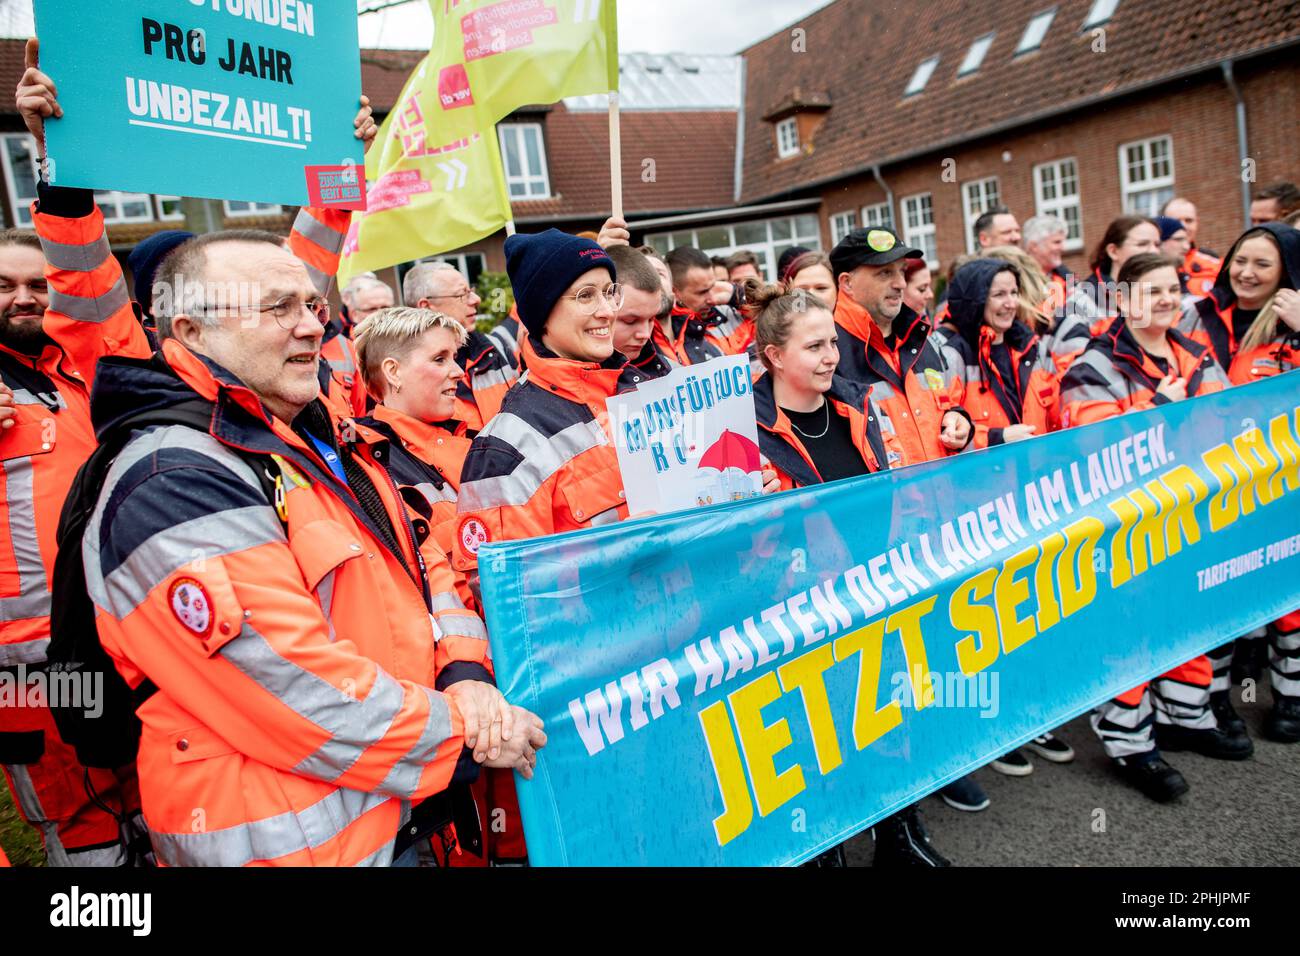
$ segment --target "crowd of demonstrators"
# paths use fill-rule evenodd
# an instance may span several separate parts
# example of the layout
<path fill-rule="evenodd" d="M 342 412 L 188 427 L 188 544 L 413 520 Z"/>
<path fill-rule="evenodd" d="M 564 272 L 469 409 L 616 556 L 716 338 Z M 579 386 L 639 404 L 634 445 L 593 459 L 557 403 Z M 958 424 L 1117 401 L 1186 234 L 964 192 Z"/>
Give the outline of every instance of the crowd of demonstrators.
<path fill-rule="evenodd" d="M 15 595 L 0 598 L 0 668 L 44 664 L 50 641 L 56 526 L 79 467 L 103 462 L 73 494 L 89 517 L 78 547 L 102 645 L 133 694 L 141 726 L 136 759 L 110 770 L 85 767 L 44 708 L 0 710 L 0 760 L 23 815 L 42 832 L 50 863 L 478 865 L 526 862 L 513 773 L 529 778 L 546 736 L 540 720 L 498 691 L 476 565 L 482 545 L 608 525 L 630 517 L 606 402 L 677 367 L 745 353 L 751 361 L 764 493 L 779 493 L 986 449 L 1292 371 L 1300 365 L 1300 238 L 1300 190 L 1282 182 L 1254 194 L 1252 221 L 1222 259 L 1197 246 L 1198 210 L 1186 197 L 1170 199 L 1158 217 L 1120 216 L 1109 225 L 1081 282 L 1062 266 L 1068 223 L 994 207 L 973 224 L 977 252 L 950 262 L 942 304 L 923 254 L 886 227 L 855 229 L 829 250 L 786 248 L 769 285 L 752 250 L 714 258 L 698 248 L 632 248 L 629 224 L 612 216 L 597 233 L 513 235 L 504 244 L 515 307 L 490 333 L 478 331 L 480 298 L 460 270 L 445 262 L 419 262 L 404 277 L 401 299 L 372 273 L 354 277 L 340 290 L 342 313 L 329 314 L 349 214 L 304 207 L 288 240 L 250 229 L 199 236 L 172 230 L 142 241 L 128 258 L 137 299 L 132 302 L 91 192 L 42 182 L 33 209 L 35 233 L 0 232 L 0 448 Z M 1190 788 L 1161 752 L 1189 750 L 1224 760 L 1248 759 L 1254 746 L 1228 695 L 1231 671 L 1267 643 L 1274 703 L 1263 732 L 1274 741 L 1300 742 L 1300 610 L 1106 702 L 1091 719 L 1120 779 L 1163 802 Z M 875 825 L 877 866 L 948 866 L 914 803 Z M 32 43 L 17 107 L 42 149 L 44 124 L 63 113 Z M 972 774 L 939 791 L 949 806 L 977 812 L 990 802 Z M 1024 749 L 1055 764 L 1075 758 L 1070 744 L 1045 731 Z M 1018 749 L 991 761 L 994 771 L 1025 776 L 1034 764 Z M 368 147 L 377 130 L 363 99 L 354 132 Z M 256 288 L 252 302 L 221 297 L 221 289 Z M 841 847 L 813 864 L 844 865 Z M 508 826 L 483 828 L 504 810 Z"/>
<path fill-rule="evenodd" d="M 485 650 L 483 622 L 459 601 L 445 553 L 419 551 L 405 502 L 387 470 L 388 444 L 341 431 L 348 407 L 326 402 L 331 370 L 321 355 L 330 314 L 319 284 L 332 228 L 323 210 L 308 215 L 303 259 L 276 235 L 244 230 L 183 239 L 166 255 L 138 261 L 156 272 L 147 301 L 133 308 L 91 191 L 50 186 L 42 177 L 33 211 L 39 242 L 24 236 L 0 249 L 10 295 L 1 334 L 6 528 L 32 528 L 10 542 L 23 592 L 11 601 L 3 631 L 4 665 L 42 665 L 49 646 L 53 528 L 74 475 L 99 443 L 115 454 L 99 485 L 78 485 L 92 513 L 78 550 L 102 645 L 133 692 L 141 722 L 135 765 L 104 773 L 81 766 L 42 708 L 6 708 L 1 717 L 30 724 L 3 728 L 6 772 L 25 817 L 42 831 L 49 863 L 117 865 L 149 857 L 165 865 L 373 864 L 420 861 L 454 828 L 455 794 L 487 766 L 529 774 L 545 738 L 540 719 L 507 703 L 485 675 L 439 665 L 437 634 L 474 635 Z M 61 117 L 54 82 L 40 71 L 34 40 L 17 96 L 19 111 L 42 150 L 45 119 Z M 369 144 L 377 129 L 363 104 L 355 135 Z M 223 292 L 240 288 L 260 291 L 252 302 Z M 155 319 L 158 350 L 144 331 L 147 318 Z"/>

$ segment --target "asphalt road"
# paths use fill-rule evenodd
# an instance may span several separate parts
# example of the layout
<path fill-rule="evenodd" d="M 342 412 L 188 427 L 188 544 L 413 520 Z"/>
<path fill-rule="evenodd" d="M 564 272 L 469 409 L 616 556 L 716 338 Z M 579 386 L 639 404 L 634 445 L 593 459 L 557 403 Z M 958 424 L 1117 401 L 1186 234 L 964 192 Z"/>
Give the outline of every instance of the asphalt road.
<path fill-rule="evenodd" d="M 1255 755 L 1247 761 L 1218 761 L 1183 752 L 1166 754 L 1167 761 L 1185 775 L 1191 790 L 1173 804 L 1161 805 L 1150 800 L 1115 776 L 1086 716 L 1074 720 L 1058 732 L 1077 752 L 1070 764 L 1052 764 L 1029 753 L 1035 771 L 1026 777 L 1007 777 L 987 767 L 975 773 L 992 804 L 977 814 L 952 810 L 936 796 L 926 797 L 921 808 L 935 846 L 958 866 L 1295 866 L 1300 860 L 1300 744 L 1282 745 L 1264 740 L 1259 732 L 1272 700 L 1265 687 L 1256 703 L 1244 704 L 1234 689 L 1234 702 L 1255 741 Z M 865 833 L 848 842 L 848 858 L 851 866 L 869 866 L 875 849 L 871 837 Z"/>

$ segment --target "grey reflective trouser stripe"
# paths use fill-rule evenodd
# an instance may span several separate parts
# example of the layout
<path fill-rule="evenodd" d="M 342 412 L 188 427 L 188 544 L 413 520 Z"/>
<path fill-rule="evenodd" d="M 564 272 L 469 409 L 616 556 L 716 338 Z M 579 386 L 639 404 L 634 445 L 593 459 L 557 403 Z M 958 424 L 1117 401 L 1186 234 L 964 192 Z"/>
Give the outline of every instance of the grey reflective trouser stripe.
<path fill-rule="evenodd" d="M 9 775 L 13 785 L 14 796 L 20 810 L 27 821 L 42 832 L 47 862 L 50 867 L 66 867 L 74 865 L 60 839 L 56 823 L 47 819 L 29 772 L 28 766 L 22 765 L 5 765 L 5 769 Z"/>
<path fill-rule="evenodd" d="M 1211 694 L 1229 691 L 1231 686 L 1230 671 L 1236 645 L 1241 641 L 1264 639 L 1268 636 L 1270 630 L 1266 627 L 1261 627 L 1226 644 L 1208 651 L 1207 656 L 1211 664 L 1213 674 L 1210 689 Z"/>
<path fill-rule="evenodd" d="M 1275 697 L 1300 698 L 1300 632 L 1282 634 L 1275 625 L 1270 631 L 1270 678 Z"/>
<path fill-rule="evenodd" d="M 1195 730 L 1213 729 L 1217 726 L 1216 719 L 1209 706 L 1210 687 L 1190 684 L 1164 677 L 1160 677 L 1151 681 L 1149 690 L 1155 709 L 1156 722 L 1160 724 L 1172 724 Z"/>
<path fill-rule="evenodd" d="M 234 867 L 260 861 L 272 861 L 301 851 L 317 849 L 336 837 L 365 813 L 391 799 L 382 795 L 338 788 L 298 813 L 287 811 L 278 815 L 225 828 L 194 833 L 164 833 L 151 829 L 151 841 L 160 862 L 169 866 L 211 866 Z M 391 856 L 391 842 L 385 855 L 382 850 L 366 859 L 374 861 L 369 865 L 387 866 Z"/>
<path fill-rule="evenodd" d="M 1090 718 L 1091 725 L 1099 737 L 1108 756 L 1118 758 L 1140 755 L 1155 750 L 1152 735 L 1154 711 L 1149 692 L 1144 693 L 1137 707 L 1130 707 L 1114 699 L 1107 701 L 1094 711 Z"/>
<path fill-rule="evenodd" d="M 50 612 L 50 595 L 38 539 L 34 498 L 34 468 L 30 456 L 0 462 L 5 475 L 8 506 L 8 532 L 19 579 L 19 596 L 0 599 L 0 624 L 48 616 Z M 36 663 L 32 660 L 20 660 L 13 663 Z"/>

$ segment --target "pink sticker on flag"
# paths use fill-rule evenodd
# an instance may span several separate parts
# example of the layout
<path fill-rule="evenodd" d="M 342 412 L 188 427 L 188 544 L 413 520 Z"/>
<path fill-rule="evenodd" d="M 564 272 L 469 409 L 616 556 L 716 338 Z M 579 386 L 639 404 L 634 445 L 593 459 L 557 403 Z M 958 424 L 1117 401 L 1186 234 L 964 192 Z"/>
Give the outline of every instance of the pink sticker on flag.
<path fill-rule="evenodd" d="M 349 164 L 339 165 L 313 165 L 304 167 L 309 197 L 309 205 L 320 208 L 332 208 L 364 211 L 367 207 L 364 168 Z"/>
<path fill-rule="evenodd" d="M 467 72 L 464 65 L 459 64 L 443 68 L 439 74 L 438 87 L 439 102 L 444 110 L 455 109 L 475 104 Z"/>

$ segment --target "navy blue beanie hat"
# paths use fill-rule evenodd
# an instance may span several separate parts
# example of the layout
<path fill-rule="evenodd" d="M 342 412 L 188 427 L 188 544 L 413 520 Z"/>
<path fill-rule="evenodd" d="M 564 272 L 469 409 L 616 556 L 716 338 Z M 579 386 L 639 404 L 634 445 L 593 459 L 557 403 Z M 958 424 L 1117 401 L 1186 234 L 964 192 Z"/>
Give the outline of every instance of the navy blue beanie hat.
<path fill-rule="evenodd" d="M 540 341 L 545 324 L 555 304 L 577 278 L 594 268 L 606 268 L 612 283 L 616 276 L 614 263 L 596 242 L 568 234 L 553 228 L 537 234 L 511 236 L 504 241 L 507 269 L 520 319 L 530 334 Z"/>
<path fill-rule="evenodd" d="M 1179 231 L 1185 229 L 1185 224 L 1180 220 L 1171 217 L 1163 216 L 1157 216 L 1152 219 L 1159 229 L 1161 242 L 1166 241 Z"/>
<path fill-rule="evenodd" d="M 194 234 L 185 231 L 167 230 L 155 234 L 143 240 L 134 247 L 127 259 L 127 263 L 133 274 L 135 298 L 139 302 L 144 315 L 149 317 L 152 302 L 153 282 L 159 267 L 168 254 L 183 243 L 195 238 Z"/>

